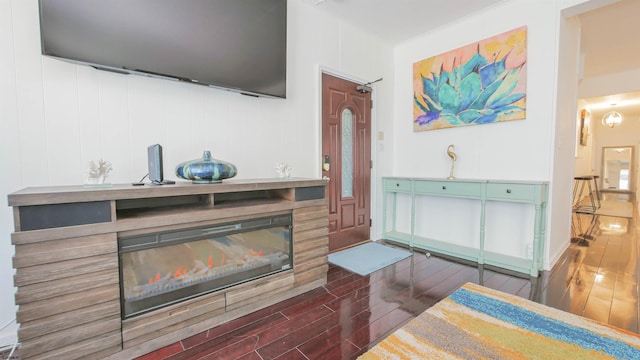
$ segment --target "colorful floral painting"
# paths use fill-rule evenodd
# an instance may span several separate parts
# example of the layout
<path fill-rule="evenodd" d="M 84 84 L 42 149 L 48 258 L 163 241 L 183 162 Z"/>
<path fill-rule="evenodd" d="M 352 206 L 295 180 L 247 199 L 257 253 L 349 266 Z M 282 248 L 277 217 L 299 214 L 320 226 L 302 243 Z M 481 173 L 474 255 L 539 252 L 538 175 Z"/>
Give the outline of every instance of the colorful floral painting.
<path fill-rule="evenodd" d="M 462 126 L 485 124 L 526 118 L 526 26 L 524 26 L 439 55 L 416 62 L 413 66 L 414 100 L 414 131 L 423 131 Z"/>

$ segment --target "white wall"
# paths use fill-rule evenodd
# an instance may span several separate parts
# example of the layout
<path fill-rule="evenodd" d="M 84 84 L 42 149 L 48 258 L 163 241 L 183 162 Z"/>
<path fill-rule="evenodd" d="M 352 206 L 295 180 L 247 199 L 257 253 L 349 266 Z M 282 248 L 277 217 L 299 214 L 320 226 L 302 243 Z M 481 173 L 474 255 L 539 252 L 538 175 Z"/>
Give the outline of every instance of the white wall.
<path fill-rule="evenodd" d="M 450 160 L 446 155 L 447 146 L 454 143 L 457 155 L 455 177 L 463 179 L 489 179 L 550 181 L 553 169 L 552 162 L 554 146 L 555 103 L 558 20 L 559 12 L 554 1 L 543 1 L 513 0 L 451 24 L 438 30 L 415 38 L 395 47 L 395 76 L 396 80 L 394 129 L 395 139 L 394 175 L 402 176 L 445 178 L 449 175 Z M 419 132 L 413 132 L 412 121 L 412 103 L 413 91 L 412 74 L 414 62 L 523 26 L 527 25 L 527 107 L 526 119 L 485 125 L 480 125 Z M 510 242 L 507 236 L 503 244 Z M 531 233 L 515 235 L 530 236 Z M 570 155 L 573 160 L 573 148 Z"/>
<path fill-rule="evenodd" d="M 387 132 L 385 143 L 392 144 L 392 129 L 387 124 L 377 127 L 376 120 L 390 118 L 393 107 L 389 99 L 393 83 L 391 47 L 380 40 L 324 15 L 311 5 L 297 1 L 289 1 L 287 100 L 246 97 L 235 93 L 157 79 L 108 73 L 40 56 L 37 0 L 0 0 L 0 140 L 2 179 L 0 185 L 0 326 L 15 316 L 12 258 L 14 250 L 10 243 L 13 222 L 11 209 L 7 205 L 7 194 L 29 186 L 83 184 L 88 162 L 100 158 L 110 161 L 114 169 L 109 179 L 112 183 L 127 183 L 138 180 L 147 172 L 146 146 L 159 142 L 164 148 L 165 178 L 173 178 L 174 167 L 180 162 L 200 157 L 204 150 L 211 150 L 214 157 L 234 163 L 239 169 L 238 178 L 266 178 L 275 176 L 274 165 L 279 160 L 291 164 L 293 177 L 320 177 L 320 69 L 324 68 L 356 79 L 371 80 L 384 77 L 375 87 L 374 127 Z M 17 326 L 10 326 L 0 333 L 0 346 L 13 343 Z M 372 156 L 383 160 L 375 167 L 378 173 L 388 173 L 389 150 Z M 374 184 L 373 194 L 379 192 Z"/>
<path fill-rule="evenodd" d="M 550 197 L 548 233 L 548 260 L 551 265 L 555 263 L 569 245 L 572 217 L 573 183 L 576 148 L 578 148 L 577 123 L 579 115 L 577 107 L 577 91 L 580 63 L 580 24 L 576 17 L 568 18 L 560 17 L 558 21 L 559 27 L 559 35 L 556 106 L 555 136 L 552 163 L 553 163 L 552 190 Z"/>
<path fill-rule="evenodd" d="M 396 149 L 395 174 L 406 176 L 447 177 L 451 160 L 445 155 L 448 144 L 455 144 L 458 159 L 456 163 L 456 177 L 461 178 L 472 178 L 549 180 L 551 170 L 548 162 L 552 149 L 551 128 L 553 120 L 552 102 L 553 98 L 555 57 L 554 46 L 557 28 L 550 25 L 557 16 L 554 5 L 550 2 L 511 1 L 490 10 L 404 43 L 396 48 L 396 106 L 395 119 Z M 412 66 L 414 62 L 433 56 L 524 25 L 528 25 L 527 93 L 527 120 L 517 120 L 493 124 L 453 128 L 431 131 L 413 132 L 412 115 Z"/>

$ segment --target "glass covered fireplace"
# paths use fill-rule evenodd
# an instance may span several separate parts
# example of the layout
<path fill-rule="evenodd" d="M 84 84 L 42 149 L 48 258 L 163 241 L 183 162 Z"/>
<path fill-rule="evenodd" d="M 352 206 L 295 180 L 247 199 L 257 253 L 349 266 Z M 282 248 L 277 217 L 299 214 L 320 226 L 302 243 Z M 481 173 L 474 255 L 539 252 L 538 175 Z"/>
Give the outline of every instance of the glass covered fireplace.
<path fill-rule="evenodd" d="M 292 268 L 291 214 L 285 214 L 211 226 L 192 228 L 119 238 L 119 246 L 122 312 L 124 319 L 164 306 L 266 275 Z"/>

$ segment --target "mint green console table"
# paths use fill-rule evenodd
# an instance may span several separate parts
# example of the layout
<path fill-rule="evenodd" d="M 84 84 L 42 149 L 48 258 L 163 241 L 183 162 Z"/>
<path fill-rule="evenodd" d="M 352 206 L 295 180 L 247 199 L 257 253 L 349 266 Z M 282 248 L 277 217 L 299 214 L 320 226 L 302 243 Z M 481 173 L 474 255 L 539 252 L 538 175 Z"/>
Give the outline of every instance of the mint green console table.
<path fill-rule="evenodd" d="M 547 182 L 482 180 L 452 180 L 421 178 L 385 177 L 383 180 L 383 238 L 410 246 L 483 264 L 491 265 L 536 277 L 543 268 L 543 260 L 546 226 Z M 454 244 L 441 240 L 422 237 L 415 234 L 416 214 L 416 197 L 427 196 L 469 199 L 479 201 L 481 208 L 479 221 L 480 227 L 479 248 Z M 485 250 L 486 214 L 487 201 L 526 203 L 535 207 L 535 211 L 532 258 L 523 258 Z M 410 198 L 411 208 L 410 231 L 406 232 L 396 230 L 397 198 L 400 193 Z M 388 225 L 388 216 L 391 216 L 390 229 Z"/>

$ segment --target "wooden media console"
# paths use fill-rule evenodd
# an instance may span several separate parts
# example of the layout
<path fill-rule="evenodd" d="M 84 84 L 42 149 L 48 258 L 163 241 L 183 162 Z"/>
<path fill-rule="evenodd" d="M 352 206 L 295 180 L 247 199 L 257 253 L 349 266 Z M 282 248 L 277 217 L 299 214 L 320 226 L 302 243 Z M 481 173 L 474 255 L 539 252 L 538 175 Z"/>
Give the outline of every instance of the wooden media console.
<path fill-rule="evenodd" d="M 8 202 L 14 208 L 15 230 L 11 237 L 15 250 L 14 259 L 18 331 L 21 358 L 26 359 L 61 358 L 68 359 L 87 358 L 127 359 L 142 355 L 210 328 L 326 284 L 328 245 L 328 211 L 325 196 L 326 181 L 311 179 L 268 179 L 264 180 L 237 180 L 205 185 L 180 182 L 173 185 L 134 187 L 130 185 L 114 185 L 108 188 L 90 188 L 78 186 L 26 188 L 9 195 Z M 169 232 L 287 214 L 291 216 L 291 233 L 293 266 L 274 273 L 155 309 L 124 319 L 118 247 L 118 239 L 154 232 Z"/>

